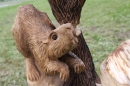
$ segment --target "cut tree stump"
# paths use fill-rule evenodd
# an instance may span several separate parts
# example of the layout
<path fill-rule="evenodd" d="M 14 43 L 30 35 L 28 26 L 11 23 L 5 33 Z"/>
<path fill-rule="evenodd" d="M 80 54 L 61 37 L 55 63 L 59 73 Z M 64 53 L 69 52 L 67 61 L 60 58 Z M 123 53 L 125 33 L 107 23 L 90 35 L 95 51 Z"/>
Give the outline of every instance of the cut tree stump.
<path fill-rule="evenodd" d="M 104 61 L 101 65 L 100 71 L 101 73 L 101 85 L 104 86 L 130 86 L 130 40 L 128 40 L 124 42 L 120 45 L 119 46 L 115 51 L 110 54 L 106 60 L 104 60 Z"/>
<path fill-rule="evenodd" d="M 91 54 L 88 47 L 82 34 L 81 34 L 78 39 L 79 40 L 79 44 L 78 44 L 77 48 L 74 49 L 73 52 L 74 53 L 85 63 L 86 67 L 86 68 L 85 72 L 83 72 L 79 74 L 73 73 L 75 72 L 71 69 L 70 73 L 71 75 L 68 81 L 64 83 L 64 86 L 95 86 L 95 83 L 100 83 L 100 79 L 97 74 L 95 70 L 94 63 L 93 63 Z M 61 24 L 68 23 L 72 23 L 75 28 L 78 24 L 79 24 L 80 20 L 81 11 L 84 4 L 86 0 L 48 0 L 49 3 L 51 7 L 53 14 L 58 22 Z"/>

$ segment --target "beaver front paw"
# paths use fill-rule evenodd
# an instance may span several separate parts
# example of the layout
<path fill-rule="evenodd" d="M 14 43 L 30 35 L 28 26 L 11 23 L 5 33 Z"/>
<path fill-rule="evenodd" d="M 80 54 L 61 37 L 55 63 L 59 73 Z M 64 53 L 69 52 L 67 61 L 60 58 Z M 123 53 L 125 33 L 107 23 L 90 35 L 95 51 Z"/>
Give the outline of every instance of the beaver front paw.
<path fill-rule="evenodd" d="M 44 69 L 44 71 L 43 71 L 45 73 L 45 75 L 52 76 L 58 73 L 58 72 L 57 72 L 54 70 L 53 71 L 46 68 L 46 69 Z M 44 71 L 45 71 L 45 72 Z"/>
<path fill-rule="evenodd" d="M 85 65 L 81 60 L 81 62 L 74 65 L 74 70 L 76 73 L 80 73 L 84 71 L 85 69 Z"/>
<path fill-rule="evenodd" d="M 60 70 L 60 77 L 62 80 L 63 81 L 67 81 L 67 80 L 69 77 L 69 70 L 68 66 L 65 67 Z"/>
<path fill-rule="evenodd" d="M 38 81 L 41 77 L 40 72 L 35 68 L 29 68 L 31 69 L 27 69 L 27 76 L 28 80 L 33 81 Z"/>

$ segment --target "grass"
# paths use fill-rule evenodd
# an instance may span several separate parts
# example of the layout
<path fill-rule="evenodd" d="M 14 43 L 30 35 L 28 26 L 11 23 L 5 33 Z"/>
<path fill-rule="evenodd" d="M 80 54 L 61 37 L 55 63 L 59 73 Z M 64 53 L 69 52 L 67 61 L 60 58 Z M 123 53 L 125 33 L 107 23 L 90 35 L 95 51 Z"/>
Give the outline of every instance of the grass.
<path fill-rule="evenodd" d="M 130 38 L 130 19 L 130 0 L 125 0 L 124 2 L 121 0 L 86 0 L 86 2 L 83 8 L 81 18 L 80 24 L 79 26 L 83 32 L 84 36 L 92 55 L 96 70 L 100 76 L 99 69 L 102 62 L 121 42 Z M 18 52 L 15 46 L 12 35 L 11 30 L 17 11 L 18 6 L 20 6 L 26 4 L 32 4 L 38 9 L 47 13 L 53 22 L 56 22 L 55 19 L 52 14 L 48 2 L 45 0 L 31 0 L 23 3 L 12 6 L 1 8 L 0 9 L 0 86 L 25 86 L 27 85 L 26 81 L 25 70 L 25 64 L 23 56 Z"/>

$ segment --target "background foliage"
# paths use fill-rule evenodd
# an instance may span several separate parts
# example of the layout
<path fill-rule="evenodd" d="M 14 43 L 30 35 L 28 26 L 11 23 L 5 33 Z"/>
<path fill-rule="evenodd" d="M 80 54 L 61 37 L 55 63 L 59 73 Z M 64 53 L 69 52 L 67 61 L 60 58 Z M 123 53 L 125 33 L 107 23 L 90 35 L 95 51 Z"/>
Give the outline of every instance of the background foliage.
<path fill-rule="evenodd" d="M 83 32 L 84 36 L 85 39 L 88 45 L 92 55 L 96 70 L 100 76 L 99 69 L 102 62 L 121 42 L 130 38 L 130 0 L 124 0 L 126 1 L 120 0 L 86 0 L 86 2 L 83 8 L 81 18 L 80 24 L 79 26 Z M 18 52 L 15 46 L 11 31 L 11 28 L 13 24 L 18 7 L 22 5 L 28 4 L 32 4 L 38 9 L 47 13 L 55 25 L 59 25 L 56 22 L 55 18 L 53 16 L 47 0 L 31 0 L 13 6 L 3 7 L 5 8 L 0 8 L 0 86 L 25 86 L 28 84 L 26 83 L 25 66 L 24 57 Z"/>

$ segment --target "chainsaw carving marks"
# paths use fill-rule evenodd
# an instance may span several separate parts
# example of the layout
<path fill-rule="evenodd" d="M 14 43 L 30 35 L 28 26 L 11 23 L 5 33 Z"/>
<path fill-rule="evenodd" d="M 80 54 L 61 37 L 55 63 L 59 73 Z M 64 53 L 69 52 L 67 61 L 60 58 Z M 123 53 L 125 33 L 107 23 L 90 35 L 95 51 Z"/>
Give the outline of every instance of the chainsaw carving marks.
<path fill-rule="evenodd" d="M 66 60 L 66 63 L 59 61 L 58 58 L 69 52 L 74 49 L 77 45 L 78 41 L 76 37 L 80 35 L 80 30 L 74 28 L 70 23 L 64 24 L 55 29 L 55 27 L 51 22 L 46 13 L 38 11 L 38 10 L 31 5 L 25 5 L 27 6 L 23 6 L 19 7 L 18 11 L 14 24 L 12 28 L 12 31 L 16 46 L 19 51 L 25 58 L 26 65 L 26 69 L 27 79 L 30 81 L 34 82 L 40 80 L 42 83 L 43 76 L 47 81 L 46 76 L 47 75 L 55 75 L 59 74 L 62 80 L 65 81 L 69 78 L 69 69 L 67 63 L 73 67 L 76 73 L 77 72 L 78 73 L 84 71 L 85 67 L 84 63 L 77 57 L 75 58 L 76 57 L 71 54 L 69 56 L 73 58 L 74 62 L 74 64 L 71 58 L 70 60 L 69 57 L 67 62 Z M 56 76 L 56 78 L 59 77 L 59 76 Z"/>

